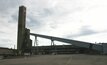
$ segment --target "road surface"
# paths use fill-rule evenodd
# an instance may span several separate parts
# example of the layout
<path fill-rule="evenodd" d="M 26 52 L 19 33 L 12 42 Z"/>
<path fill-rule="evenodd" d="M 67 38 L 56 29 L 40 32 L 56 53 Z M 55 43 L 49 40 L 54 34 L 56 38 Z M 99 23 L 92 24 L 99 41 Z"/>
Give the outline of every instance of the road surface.
<path fill-rule="evenodd" d="M 37 55 L 29 57 L 18 58 L 10 59 L 4 59 L 0 60 L 0 65 L 107 65 L 107 56 L 101 55 L 91 55 L 77 54 L 73 54 L 71 55 Z"/>

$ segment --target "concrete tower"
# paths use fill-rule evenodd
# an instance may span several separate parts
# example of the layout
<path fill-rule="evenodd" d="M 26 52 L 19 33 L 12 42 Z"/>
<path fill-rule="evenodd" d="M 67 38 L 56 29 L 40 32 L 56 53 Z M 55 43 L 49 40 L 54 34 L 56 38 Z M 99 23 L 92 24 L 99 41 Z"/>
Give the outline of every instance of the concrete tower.
<path fill-rule="evenodd" d="M 26 24 L 25 26 L 26 22 L 26 7 L 22 6 L 19 7 L 19 11 L 18 24 L 18 29 L 17 42 L 17 48 L 20 55 L 23 51 L 23 48 L 25 35 L 25 30 Z"/>

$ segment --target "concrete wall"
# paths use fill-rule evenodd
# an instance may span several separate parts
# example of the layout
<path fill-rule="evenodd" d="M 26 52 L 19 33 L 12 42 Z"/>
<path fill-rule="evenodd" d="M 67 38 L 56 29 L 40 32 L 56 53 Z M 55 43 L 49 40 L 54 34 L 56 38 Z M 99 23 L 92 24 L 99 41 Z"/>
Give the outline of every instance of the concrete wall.
<path fill-rule="evenodd" d="M 18 23 L 18 29 L 17 42 L 17 49 L 21 52 L 23 48 L 23 46 L 22 46 L 24 42 L 25 29 L 26 19 L 26 8 L 24 6 L 20 6 L 19 8 L 19 12 Z"/>

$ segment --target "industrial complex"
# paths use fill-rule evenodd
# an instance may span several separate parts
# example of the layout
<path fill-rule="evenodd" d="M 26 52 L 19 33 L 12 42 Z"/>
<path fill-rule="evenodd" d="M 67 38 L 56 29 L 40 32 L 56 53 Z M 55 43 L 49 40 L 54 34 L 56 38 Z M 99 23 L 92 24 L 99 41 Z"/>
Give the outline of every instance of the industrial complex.
<path fill-rule="evenodd" d="M 22 56 L 26 54 L 32 55 L 36 55 L 41 54 L 41 55 L 52 54 L 56 55 L 57 54 L 105 54 L 106 56 L 107 52 L 107 44 L 105 43 L 96 44 L 87 42 L 80 41 L 69 39 L 62 38 L 58 37 L 56 37 L 45 35 L 33 33 L 31 33 L 29 28 L 26 28 L 26 7 L 24 6 L 20 6 L 19 9 L 18 25 L 17 41 L 17 49 L 16 49 L 0 48 L 0 55 L 5 55 L 3 56 L 9 55 L 13 55 L 11 56 L 18 55 L 22 55 Z M 32 40 L 30 38 L 31 35 L 35 37 L 34 45 L 35 44 L 37 44 L 37 37 L 41 37 L 43 38 L 50 39 L 51 41 L 51 45 L 49 46 L 32 46 Z M 56 45 L 55 46 L 54 41 L 64 42 L 65 43 L 70 44 L 68 45 Z"/>
<path fill-rule="evenodd" d="M 87 42 L 80 41 L 68 39 L 56 37 L 44 35 L 32 33 L 31 34 L 30 29 L 26 28 L 26 23 L 25 25 L 26 21 L 26 7 L 22 6 L 20 7 L 19 8 L 19 13 L 18 28 L 18 36 L 17 41 L 18 39 L 17 44 L 17 49 L 19 54 L 27 53 L 36 54 L 40 54 L 38 53 L 45 54 L 49 54 L 53 53 L 57 54 L 60 53 L 58 54 L 62 53 L 61 54 L 65 53 L 63 54 L 68 53 L 66 54 L 71 53 L 91 53 L 95 54 L 93 53 L 100 54 L 107 54 L 107 44 L 105 43 L 95 44 Z M 32 47 L 32 42 L 30 38 L 30 35 L 35 36 L 35 44 L 37 44 L 37 37 L 41 37 L 43 38 L 50 39 L 51 41 L 51 46 L 40 46 Z M 71 45 L 64 45 L 66 46 L 60 45 L 61 46 L 54 45 L 54 41 L 58 41 L 70 44 Z"/>

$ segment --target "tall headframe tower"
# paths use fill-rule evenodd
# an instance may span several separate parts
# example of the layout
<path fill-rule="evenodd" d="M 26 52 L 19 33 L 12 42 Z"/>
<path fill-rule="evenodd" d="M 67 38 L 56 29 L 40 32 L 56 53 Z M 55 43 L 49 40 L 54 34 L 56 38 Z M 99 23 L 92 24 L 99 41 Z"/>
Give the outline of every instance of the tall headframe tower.
<path fill-rule="evenodd" d="M 18 24 L 18 29 L 17 42 L 17 48 L 20 55 L 23 51 L 23 48 L 25 36 L 25 30 L 26 24 L 25 26 L 26 22 L 26 7 L 22 6 L 20 6 L 19 9 Z"/>

